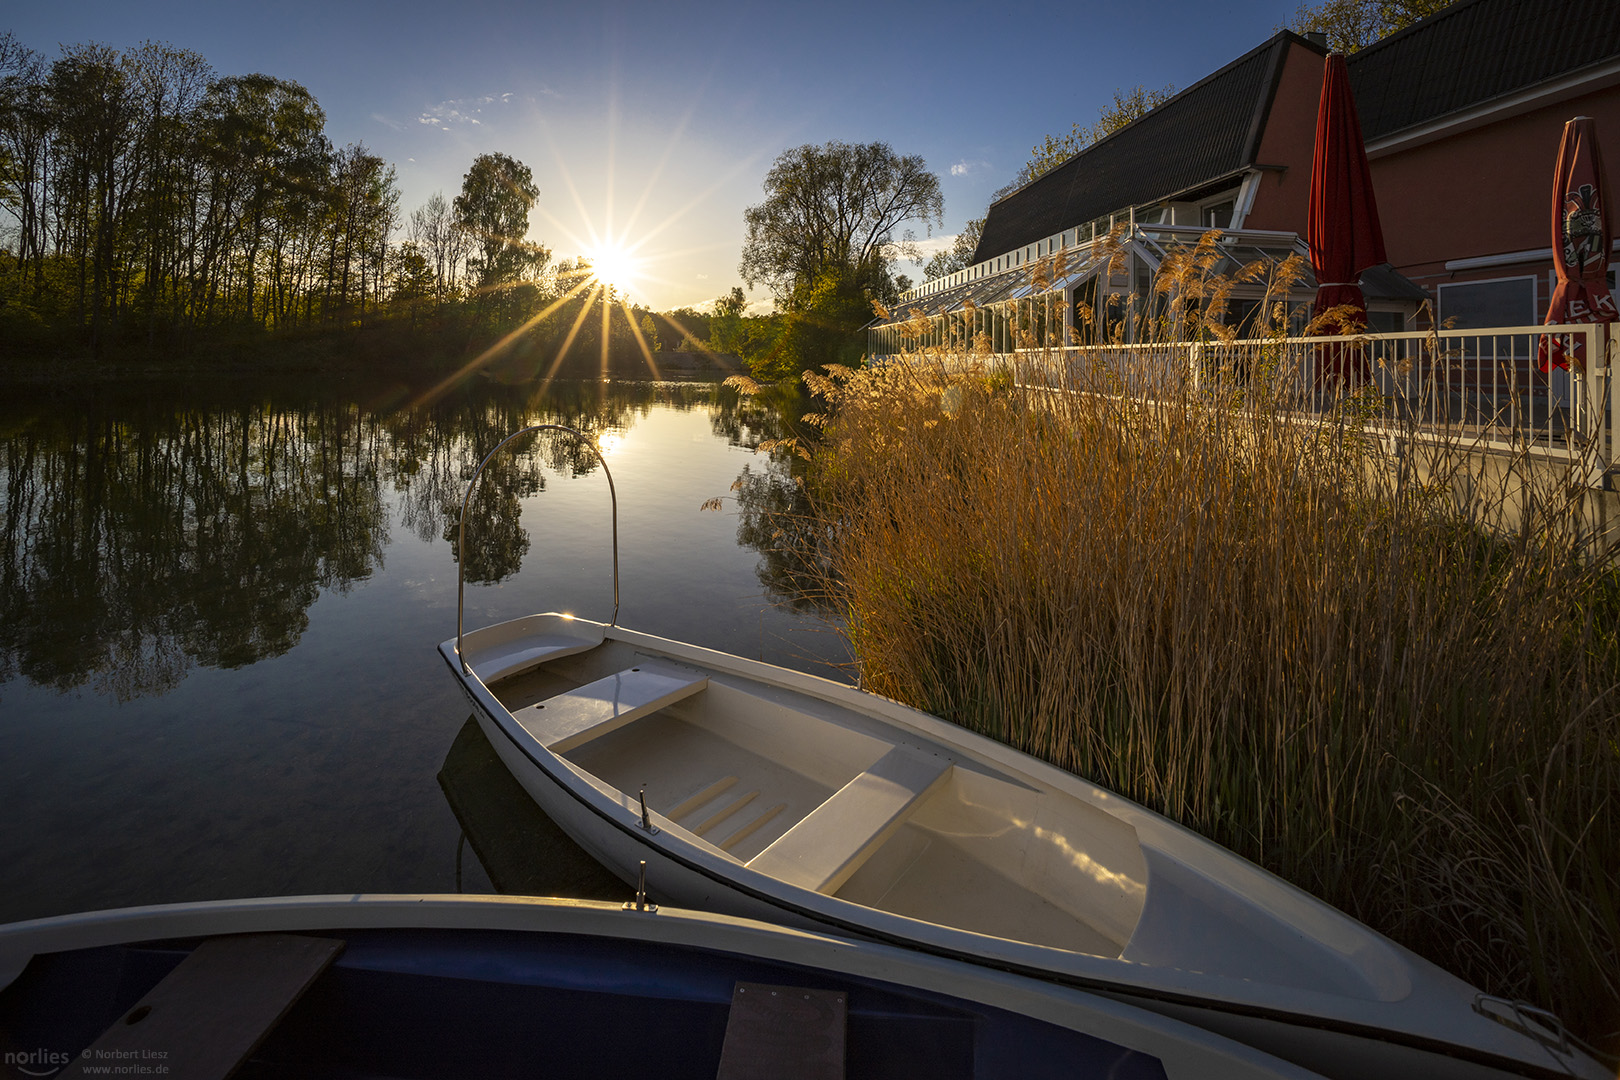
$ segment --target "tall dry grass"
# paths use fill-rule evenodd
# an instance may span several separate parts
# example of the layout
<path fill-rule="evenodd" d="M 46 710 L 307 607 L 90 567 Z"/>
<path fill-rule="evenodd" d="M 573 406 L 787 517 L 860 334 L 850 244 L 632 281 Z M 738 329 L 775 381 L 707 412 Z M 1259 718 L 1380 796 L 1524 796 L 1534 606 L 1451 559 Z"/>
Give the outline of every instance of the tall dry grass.
<path fill-rule="evenodd" d="M 1353 398 L 1332 416 L 1306 420 L 1279 411 L 1273 391 L 1288 375 L 1257 362 L 1225 387 L 1132 389 L 1103 358 L 1067 364 L 1056 393 L 977 363 L 970 348 L 920 352 L 904 365 L 807 377 L 829 403 L 811 485 L 831 535 L 832 582 L 866 686 L 1033 753 L 1143 803 L 1261 864 L 1490 992 L 1551 1008 L 1588 1039 L 1615 1048 L 1620 1011 L 1620 585 L 1613 556 L 1594 556 L 1580 519 L 1577 478 L 1538 475 L 1526 459 L 1495 460 L 1490 476 L 1515 475 L 1521 485 L 1482 482 L 1482 458 L 1457 439 L 1417 444 L 1397 463 L 1365 435 Z"/>

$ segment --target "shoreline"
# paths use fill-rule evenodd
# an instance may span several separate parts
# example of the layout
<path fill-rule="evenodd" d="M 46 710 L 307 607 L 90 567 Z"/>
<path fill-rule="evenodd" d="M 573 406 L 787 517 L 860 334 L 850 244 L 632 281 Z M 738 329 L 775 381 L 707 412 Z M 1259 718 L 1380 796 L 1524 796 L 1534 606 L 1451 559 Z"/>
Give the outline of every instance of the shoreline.
<path fill-rule="evenodd" d="M 747 373 L 742 360 L 729 354 L 659 351 L 649 359 L 641 354 L 594 357 L 574 355 L 561 359 L 534 354 L 539 350 L 514 350 L 477 364 L 477 353 L 462 357 L 400 354 L 371 342 L 358 343 L 354 354 L 297 341 L 221 347 L 212 357 L 202 350 L 173 351 L 169 355 L 141 350 L 99 359 L 81 353 L 11 356 L 0 353 L 0 385 L 43 389 L 80 387 L 109 382 L 161 382 L 179 379 L 243 380 L 320 378 L 342 383 L 381 377 L 413 383 L 436 383 L 466 370 L 465 376 L 507 385 L 546 380 L 721 381 L 731 375 Z"/>

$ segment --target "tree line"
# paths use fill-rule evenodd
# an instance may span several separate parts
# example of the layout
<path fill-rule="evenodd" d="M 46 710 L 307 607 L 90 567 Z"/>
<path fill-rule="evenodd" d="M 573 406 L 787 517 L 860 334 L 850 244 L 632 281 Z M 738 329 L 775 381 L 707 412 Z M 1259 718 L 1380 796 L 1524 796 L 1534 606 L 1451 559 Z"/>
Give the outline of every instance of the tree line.
<path fill-rule="evenodd" d="M 395 168 L 360 142 L 336 147 L 326 134 L 324 111 L 309 90 L 295 82 L 263 74 L 220 76 L 200 54 L 158 42 L 122 50 L 99 44 L 66 45 L 53 60 L 0 33 L 0 339 L 18 351 L 163 349 L 296 333 L 398 325 L 422 341 L 475 349 L 520 325 L 531 325 L 530 349 L 558 346 L 567 351 L 638 348 L 651 326 L 647 314 L 597 284 L 585 259 L 552 261 L 549 250 L 524 238 L 539 191 L 528 166 L 501 152 L 477 156 L 452 199 L 438 192 L 409 215 L 402 213 Z"/>
<path fill-rule="evenodd" d="M 0 269 L 0 317 L 13 336 L 75 336 L 96 349 L 120 339 L 167 340 L 178 333 L 236 323 L 274 329 L 356 317 L 384 302 L 390 273 L 388 238 L 397 221 L 399 198 L 393 168 L 361 144 L 335 148 L 324 133 L 325 115 L 311 93 L 297 83 L 260 74 L 221 77 L 195 52 L 156 42 L 121 51 L 102 44 L 71 45 L 51 62 L 7 33 L 0 37 L 0 206 L 11 219 Z"/>
<path fill-rule="evenodd" d="M 784 375 L 835 360 L 859 362 L 858 328 L 870 319 L 873 300 L 889 301 L 910 283 L 892 271 L 912 238 L 896 231 L 906 221 L 938 222 L 943 208 L 938 181 L 919 157 L 895 154 L 886 144 L 803 146 L 781 155 L 765 179 L 766 200 L 747 210 L 741 276 L 770 289 L 779 310 L 765 319 L 748 319 L 735 292 L 707 314 L 686 309 L 655 317 L 598 281 L 586 259 L 552 261 L 550 250 L 525 238 L 539 191 L 529 167 L 504 153 L 479 155 L 453 198 L 437 192 L 415 211 L 403 214 L 395 168 L 360 142 L 337 148 L 325 133 L 325 113 L 310 91 L 295 82 L 263 74 L 222 76 L 198 53 L 152 41 L 123 51 L 103 44 L 66 45 L 52 60 L 6 32 L 0 36 L 0 335 L 13 352 L 86 348 L 95 355 L 380 326 L 408 328 L 416 342 L 458 343 L 460 353 L 503 340 L 503 355 L 527 372 L 556 373 L 559 359 L 683 348 L 738 353 L 761 375 Z"/>

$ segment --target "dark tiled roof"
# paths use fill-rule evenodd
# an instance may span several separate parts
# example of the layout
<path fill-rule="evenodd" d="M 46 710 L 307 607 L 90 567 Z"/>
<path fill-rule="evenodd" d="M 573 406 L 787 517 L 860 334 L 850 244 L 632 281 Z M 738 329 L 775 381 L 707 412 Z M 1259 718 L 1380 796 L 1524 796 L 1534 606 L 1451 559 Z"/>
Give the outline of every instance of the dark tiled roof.
<path fill-rule="evenodd" d="M 1364 136 L 1369 141 L 1620 56 L 1620 5 L 1614 0 L 1466 0 L 1348 57 L 1348 65 Z"/>
<path fill-rule="evenodd" d="M 982 261 L 1135 204 L 1153 201 L 1234 173 L 1252 164 L 1288 41 L 1306 42 L 1286 31 L 1180 93 L 1131 124 L 991 206 L 974 260 Z"/>

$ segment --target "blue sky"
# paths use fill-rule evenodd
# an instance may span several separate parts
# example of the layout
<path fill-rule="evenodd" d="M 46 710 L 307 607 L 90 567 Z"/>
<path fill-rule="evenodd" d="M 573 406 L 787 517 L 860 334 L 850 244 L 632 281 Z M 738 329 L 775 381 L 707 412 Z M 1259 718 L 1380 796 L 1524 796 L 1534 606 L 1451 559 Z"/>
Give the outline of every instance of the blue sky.
<path fill-rule="evenodd" d="M 60 44 L 95 41 L 118 47 L 160 40 L 199 52 L 221 76 L 261 72 L 307 85 L 324 108 L 333 143 L 363 142 L 396 166 L 405 213 L 439 190 L 452 197 L 476 154 L 500 150 L 530 164 L 542 193 L 530 234 L 561 258 L 611 244 L 634 248 L 639 265 L 630 296 L 661 309 L 706 302 L 737 284 L 744 208 L 762 199 L 761 179 L 779 152 L 802 143 L 886 141 L 901 153 L 922 155 L 942 180 L 946 221 L 934 238 L 952 236 L 1024 162 L 1040 137 L 1091 121 L 1117 88 L 1188 86 L 1267 38 L 1297 8 L 1297 0 L 1162 0 L 1157 4 L 753 3 L 578 3 L 566 5 L 465 0 L 453 6 L 407 0 L 386 5 L 300 0 L 251 4 L 61 0 L 14 10 L 0 26 L 53 59 Z"/>

